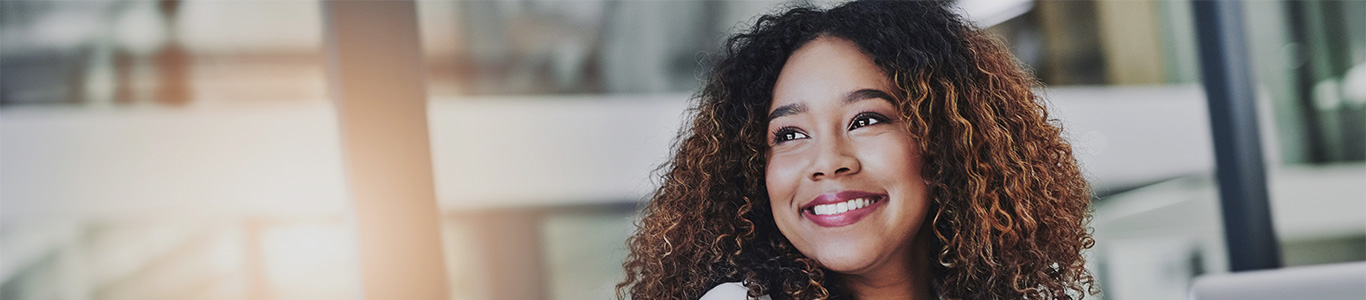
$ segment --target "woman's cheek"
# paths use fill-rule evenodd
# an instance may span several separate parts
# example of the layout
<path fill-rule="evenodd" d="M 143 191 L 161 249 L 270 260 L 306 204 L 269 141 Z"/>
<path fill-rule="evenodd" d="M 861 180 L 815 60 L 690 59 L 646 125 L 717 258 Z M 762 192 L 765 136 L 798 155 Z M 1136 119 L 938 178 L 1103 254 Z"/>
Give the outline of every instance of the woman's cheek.
<path fill-rule="evenodd" d="M 799 161 L 790 155 L 777 154 L 771 155 L 766 170 L 765 183 L 766 183 L 770 200 L 775 212 L 787 211 L 788 207 L 792 206 L 793 197 L 796 191 L 801 178 L 801 166 L 797 166 Z"/>
<path fill-rule="evenodd" d="M 794 207 L 794 197 L 800 183 L 800 166 L 793 166 L 797 161 L 790 155 L 770 155 L 766 169 L 765 179 L 771 209 L 775 223 L 780 231 L 794 244 L 803 244 L 801 235 L 794 235 L 800 217 Z"/>

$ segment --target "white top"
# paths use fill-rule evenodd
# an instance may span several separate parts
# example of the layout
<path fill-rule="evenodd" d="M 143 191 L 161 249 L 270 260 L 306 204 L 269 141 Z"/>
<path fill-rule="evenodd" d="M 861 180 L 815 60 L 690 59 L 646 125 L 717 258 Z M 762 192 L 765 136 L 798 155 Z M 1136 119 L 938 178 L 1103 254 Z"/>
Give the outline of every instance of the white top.
<path fill-rule="evenodd" d="M 747 297 L 748 289 L 742 282 L 728 282 L 716 286 L 703 295 L 699 300 L 752 300 Z M 765 295 L 753 300 L 771 300 L 771 298 L 767 295 Z M 936 296 L 937 299 L 945 299 L 942 297 Z"/>
<path fill-rule="evenodd" d="M 718 285 L 710 290 L 698 300 L 750 300 L 747 296 L 748 288 L 740 282 L 729 282 Z M 769 296 L 765 295 L 758 298 L 758 300 L 770 300 Z"/>

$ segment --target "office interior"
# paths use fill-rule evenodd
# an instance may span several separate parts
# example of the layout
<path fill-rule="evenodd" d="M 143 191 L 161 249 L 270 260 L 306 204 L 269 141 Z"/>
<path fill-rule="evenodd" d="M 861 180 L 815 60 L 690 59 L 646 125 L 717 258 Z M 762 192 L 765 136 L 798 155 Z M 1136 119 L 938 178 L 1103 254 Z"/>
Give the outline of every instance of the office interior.
<path fill-rule="evenodd" d="M 0 1 L 0 299 L 359 299 L 363 278 L 342 133 L 329 73 L 326 6 L 322 1 L 88 0 L 84 1 Z M 426 104 L 427 127 L 445 294 L 451 299 L 614 299 L 637 213 L 654 188 L 707 66 L 728 35 L 753 23 L 757 16 L 800 1 L 634 1 L 594 0 L 434 1 L 415 2 Z M 959 0 L 964 13 L 986 31 L 999 36 L 1044 85 L 1039 91 L 1070 141 L 1094 191 L 1092 227 L 1097 246 L 1085 252 L 1105 299 L 1185 299 L 1197 277 L 1231 272 L 1221 219 L 1213 140 L 1190 1 L 987 1 Z M 1366 1 L 1242 1 L 1241 21 L 1253 79 L 1272 221 L 1285 268 L 1366 261 L 1366 17 Z"/>

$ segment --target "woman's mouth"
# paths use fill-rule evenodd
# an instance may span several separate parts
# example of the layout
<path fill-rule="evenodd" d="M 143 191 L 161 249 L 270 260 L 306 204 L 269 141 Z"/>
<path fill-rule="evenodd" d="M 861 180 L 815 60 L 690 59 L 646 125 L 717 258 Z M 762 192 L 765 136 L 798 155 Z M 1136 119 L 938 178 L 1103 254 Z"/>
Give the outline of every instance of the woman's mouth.
<path fill-rule="evenodd" d="M 878 194 L 854 191 L 847 191 L 839 193 L 823 194 L 801 208 L 802 215 L 817 225 L 824 227 L 839 227 L 854 224 L 878 208 L 883 207 L 887 196 L 883 194 Z"/>
<path fill-rule="evenodd" d="M 817 205 L 807 210 L 816 215 L 832 215 L 844 213 L 848 211 L 863 208 L 875 203 L 877 199 L 859 198 L 838 203 Z"/>

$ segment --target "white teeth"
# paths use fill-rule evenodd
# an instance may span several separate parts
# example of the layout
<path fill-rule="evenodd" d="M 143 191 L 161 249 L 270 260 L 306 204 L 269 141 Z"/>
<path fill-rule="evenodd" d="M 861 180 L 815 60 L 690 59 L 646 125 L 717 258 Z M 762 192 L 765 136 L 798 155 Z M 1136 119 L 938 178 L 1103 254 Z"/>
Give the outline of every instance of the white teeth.
<path fill-rule="evenodd" d="M 830 215 L 839 214 L 869 206 L 874 203 L 873 199 L 859 198 L 843 202 L 837 203 L 817 205 L 812 208 L 812 212 L 816 215 Z"/>

